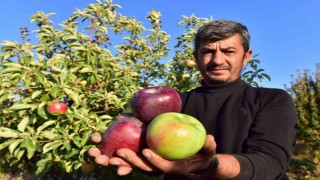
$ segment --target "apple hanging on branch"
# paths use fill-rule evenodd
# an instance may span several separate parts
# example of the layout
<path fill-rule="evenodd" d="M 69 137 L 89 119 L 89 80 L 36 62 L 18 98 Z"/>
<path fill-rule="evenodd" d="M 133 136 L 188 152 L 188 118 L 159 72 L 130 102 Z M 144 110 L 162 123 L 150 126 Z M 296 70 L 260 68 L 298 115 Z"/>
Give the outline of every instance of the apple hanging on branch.
<path fill-rule="evenodd" d="M 61 102 L 54 102 L 50 104 L 47 107 L 47 111 L 52 115 L 59 116 L 57 115 L 62 115 L 66 113 L 68 109 L 68 107 L 65 103 Z"/>
<path fill-rule="evenodd" d="M 166 112 L 180 112 L 181 110 L 181 99 L 179 93 L 174 89 L 168 86 L 155 86 L 146 88 L 140 90 L 133 94 L 133 96 L 130 101 L 131 107 L 132 110 L 135 116 L 141 121 L 145 123 L 149 122 L 154 118 L 159 115 Z"/>
<path fill-rule="evenodd" d="M 186 60 L 185 63 L 186 66 L 190 68 L 193 68 L 197 66 L 196 62 L 192 60 Z"/>

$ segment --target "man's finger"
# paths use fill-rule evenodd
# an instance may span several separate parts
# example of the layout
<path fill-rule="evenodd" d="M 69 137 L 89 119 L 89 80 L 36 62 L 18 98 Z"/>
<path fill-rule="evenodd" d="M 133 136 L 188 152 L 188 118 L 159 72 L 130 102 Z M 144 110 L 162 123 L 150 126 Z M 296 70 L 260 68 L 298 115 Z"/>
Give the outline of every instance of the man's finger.
<path fill-rule="evenodd" d="M 158 155 L 153 152 L 152 150 L 148 149 L 144 149 L 142 152 L 142 153 L 148 161 L 163 172 L 170 173 L 170 172 L 173 173 L 180 171 L 181 166 L 177 166 L 176 161 L 172 161 L 165 159 Z"/>
<path fill-rule="evenodd" d="M 119 157 L 111 157 L 109 160 L 109 164 L 119 166 L 117 167 L 124 166 L 132 166 L 130 164 L 123 159 Z"/>
<path fill-rule="evenodd" d="M 98 133 L 94 133 L 90 135 L 90 141 L 94 143 L 99 143 L 100 142 L 102 138 L 101 134 Z"/>
<path fill-rule="evenodd" d="M 116 152 L 118 156 L 122 158 L 126 161 L 132 165 L 141 169 L 148 172 L 156 170 L 155 167 L 151 166 L 153 165 L 151 164 L 143 158 L 137 155 L 138 154 L 133 151 L 128 149 L 120 149 Z"/>
<path fill-rule="evenodd" d="M 120 176 L 128 175 L 132 170 L 132 167 L 128 166 L 120 166 L 117 171 L 117 174 Z"/>
<path fill-rule="evenodd" d="M 95 157 L 95 161 L 96 163 L 104 166 L 108 166 L 109 162 L 108 164 L 109 161 L 109 157 L 105 155 L 99 155 Z"/>
<path fill-rule="evenodd" d="M 206 141 L 203 147 L 200 151 L 199 153 L 206 156 L 211 157 L 215 154 L 216 148 L 216 143 L 213 136 L 211 135 L 207 135 L 206 140 Z"/>
<path fill-rule="evenodd" d="M 88 151 L 88 155 L 94 157 L 99 156 L 97 155 L 101 155 L 101 151 L 97 148 L 90 148 Z"/>

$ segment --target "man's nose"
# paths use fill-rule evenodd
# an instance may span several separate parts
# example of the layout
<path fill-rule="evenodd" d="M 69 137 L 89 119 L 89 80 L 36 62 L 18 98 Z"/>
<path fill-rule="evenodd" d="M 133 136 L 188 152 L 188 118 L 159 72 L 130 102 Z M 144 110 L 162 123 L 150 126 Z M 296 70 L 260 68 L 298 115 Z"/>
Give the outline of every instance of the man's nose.
<path fill-rule="evenodd" d="M 223 55 L 224 54 L 220 51 L 216 51 L 212 57 L 212 60 L 211 60 L 214 64 L 219 65 L 226 63 L 225 62 Z"/>

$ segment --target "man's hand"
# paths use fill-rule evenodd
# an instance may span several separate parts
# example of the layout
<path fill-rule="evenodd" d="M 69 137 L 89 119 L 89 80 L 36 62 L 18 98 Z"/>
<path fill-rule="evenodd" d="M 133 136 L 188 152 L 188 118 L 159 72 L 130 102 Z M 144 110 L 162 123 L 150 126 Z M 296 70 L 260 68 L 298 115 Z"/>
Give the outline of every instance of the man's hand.
<path fill-rule="evenodd" d="M 149 172 L 161 172 L 173 174 L 178 174 L 185 175 L 190 172 L 204 170 L 210 165 L 211 157 L 215 154 L 216 144 L 212 135 L 207 135 L 206 143 L 202 149 L 198 153 L 193 156 L 186 159 L 173 161 L 162 158 L 150 149 L 147 148 L 142 150 L 142 155 L 138 154 L 133 151 L 129 149 L 120 149 L 116 152 L 117 156 L 110 158 L 102 154 L 98 148 L 92 148 L 88 150 L 89 155 L 95 157 L 95 162 L 104 166 L 111 165 L 118 165 L 117 175 L 126 175 L 130 173 L 134 166 L 142 170 Z M 92 142 L 99 143 L 95 142 L 91 137 Z"/>
<path fill-rule="evenodd" d="M 140 169 L 142 169 L 150 172 L 154 171 L 153 168 L 147 166 L 148 162 L 141 162 L 146 160 L 142 157 L 138 156 L 135 152 L 129 149 L 122 149 L 117 151 L 117 154 L 121 156 L 117 157 L 111 157 L 111 158 L 105 155 L 101 154 L 101 151 L 97 148 L 91 148 L 87 151 L 88 155 L 95 158 L 95 162 L 98 164 L 105 166 L 112 165 L 117 165 L 118 169 L 117 174 L 121 176 L 121 175 L 125 175 L 129 174 L 132 170 L 134 166 L 122 158 L 119 157 L 123 156 L 127 156 L 134 161 L 134 164 L 140 165 L 137 167 L 144 167 Z M 102 139 L 100 134 L 96 133 L 95 133 L 90 136 L 91 143 L 96 143 L 96 144 L 100 143 L 101 139 Z M 124 154 L 121 152 L 124 151 Z"/>
<path fill-rule="evenodd" d="M 122 169 L 124 166 L 126 170 L 131 167 L 136 167 L 145 171 L 150 172 L 163 172 L 173 174 L 178 174 L 185 175 L 190 172 L 204 170 L 210 165 L 211 157 L 215 154 L 216 144 L 212 135 L 207 135 L 206 143 L 202 149 L 198 153 L 191 157 L 186 159 L 173 161 L 162 158 L 150 149 L 144 149 L 141 156 L 134 152 L 128 149 L 120 149 L 116 152 L 119 157 L 114 157 L 110 158 L 109 163 L 113 165 L 119 166 L 118 173 L 122 174 L 123 173 Z"/>
<path fill-rule="evenodd" d="M 94 157 L 96 163 L 104 166 L 108 166 L 109 162 L 109 157 L 105 155 L 102 155 L 100 150 L 97 148 L 90 148 L 87 153 L 89 154 L 87 155 Z M 100 134 L 98 133 L 94 133 L 92 134 L 91 134 L 90 138 L 91 142 L 96 143 L 96 144 L 100 143 L 100 142 L 102 138 Z"/>

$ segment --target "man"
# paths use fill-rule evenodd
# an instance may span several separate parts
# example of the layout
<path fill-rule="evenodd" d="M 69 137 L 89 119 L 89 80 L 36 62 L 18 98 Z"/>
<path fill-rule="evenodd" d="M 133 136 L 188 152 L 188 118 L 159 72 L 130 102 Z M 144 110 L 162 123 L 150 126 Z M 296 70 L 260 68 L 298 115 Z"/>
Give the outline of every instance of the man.
<path fill-rule="evenodd" d="M 169 161 L 160 157 L 149 149 L 143 149 L 142 157 L 127 149 L 121 149 L 116 152 L 119 157 L 106 158 L 102 163 L 101 157 L 97 158 L 99 164 L 106 164 L 118 165 L 118 175 L 129 174 L 134 166 L 148 172 L 162 172 L 166 173 L 165 179 L 260 179 L 287 179 L 285 171 L 289 161 L 295 141 L 295 133 L 296 115 L 294 106 L 291 98 L 284 90 L 252 87 L 241 80 L 242 67 L 247 65 L 253 50 L 249 49 L 250 37 L 246 27 L 234 21 L 218 20 L 209 23 L 199 28 L 195 38 L 195 46 L 194 57 L 203 77 L 202 86 L 189 92 L 181 93 L 183 104 L 182 113 L 192 115 L 201 121 L 205 127 L 208 134 L 206 143 L 201 151 L 194 156 L 187 159 L 176 161 Z"/>

